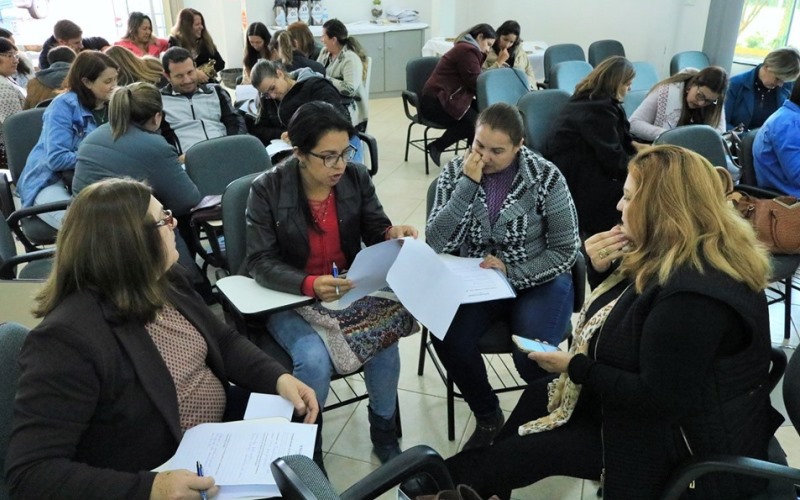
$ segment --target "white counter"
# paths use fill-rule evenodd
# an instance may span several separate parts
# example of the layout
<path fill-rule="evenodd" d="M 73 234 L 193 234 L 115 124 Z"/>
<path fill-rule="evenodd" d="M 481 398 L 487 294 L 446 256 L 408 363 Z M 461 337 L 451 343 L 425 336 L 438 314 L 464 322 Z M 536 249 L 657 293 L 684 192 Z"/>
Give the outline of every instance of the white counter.
<path fill-rule="evenodd" d="M 376 24 L 369 21 L 363 21 L 361 22 L 349 23 L 345 25 L 348 31 L 348 35 L 353 35 L 374 34 L 401 31 L 416 30 L 427 29 L 429 25 L 421 22 L 405 23 L 394 23 Z M 312 34 L 316 37 L 322 36 L 322 26 L 308 26 Z M 270 26 L 269 29 L 271 33 L 284 28 L 276 26 Z"/>

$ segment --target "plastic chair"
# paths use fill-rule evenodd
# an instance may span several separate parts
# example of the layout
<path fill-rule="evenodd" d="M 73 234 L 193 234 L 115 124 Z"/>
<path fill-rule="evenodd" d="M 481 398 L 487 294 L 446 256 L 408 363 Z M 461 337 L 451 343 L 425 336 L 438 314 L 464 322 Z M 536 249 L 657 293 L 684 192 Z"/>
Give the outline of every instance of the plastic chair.
<path fill-rule="evenodd" d="M 740 456 L 726 455 L 700 456 L 694 457 L 673 473 L 661 497 L 662 500 L 677 500 L 685 493 L 691 482 L 708 473 L 726 472 L 766 478 L 770 480 L 767 490 L 756 496 L 755 500 L 768 499 L 797 499 L 797 494 L 794 484 L 800 484 L 800 470 L 786 465 L 786 456 L 774 436 L 770 441 L 768 451 L 769 461 Z M 770 370 L 770 389 L 774 389 L 784 372 L 783 397 L 787 412 L 796 430 L 800 433 L 800 356 L 792 356 L 787 366 L 785 353 L 781 349 L 772 348 L 772 366 Z"/>
<path fill-rule="evenodd" d="M 276 459 L 271 465 L 271 470 L 284 500 L 365 500 L 377 498 L 405 480 L 421 474 L 428 475 L 435 491 L 425 492 L 433 495 L 440 490 L 453 488 L 452 481 L 442 458 L 436 451 L 425 445 L 417 445 L 407 450 L 372 472 L 339 495 L 335 490 L 328 479 L 313 460 L 303 455 L 292 455 Z"/>
<path fill-rule="evenodd" d="M 409 146 L 412 146 L 422 151 L 425 156 L 425 174 L 429 175 L 429 158 L 427 152 L 429 140 L 428 133 L 430 129 L 444 130 L 446 127 L 424 116 L 420 103 L 422 91 L 425 83 L 433 72 L 440 59 L 439 57 L 421 57 L 407 61 L 406 67 L 406 88 L 401 95 L 406 116 L 410 121 L 407 131 L 404 161 L 408 161 Z M 423 139 L 411 140 L 411 130 L 414 125 L 420 125 L 424 127 Z M 453 149 L 458 153 L 458 142 Z"/>
<path fill-rule="evenodd" d="M 481 111 L 493 104 L 501 102 L 514 105 L 518 102 L 521 97 L 529 92 L 529 82 L 525 73 L 519 69 L 513 68 L 501 68 L 489 71 L 485 71 L 480 74 L 477 79 L 477 102 L 478 110 Z"/>
<path fill-rule="evenodd" d="M 618 40 L 601 40 L 591 43 L 588 49 L 588 62 L 592 67 L 596 67 L 601 62 L 609 57 L 618 55 L 619 56 L 625 57 L 625 51 L 623 45 Z"/>
<path fill-rule="evenodd" d="M 531 92 L 522 97 L 517 104 L 523 118 L 525 126 L 525 144 L 530 148 L 539 152 L 543 151 L 547 140 L 551 132 L 552 124 L 570 98 L 570 92 L 559 89 L 544 89 L 535 92 Z"/>
<path fill-rule="evenodd" d="M 52 258 L 55 252 L 55 248 L 49 248 L 26 253 L 18 255 L 17 250 L 12 233 L 8 225 L 4 221 L 0 223 L 0 279 L 5 280 L 22 279 L 41 280 L 45 279 L 49 275 L 52 265 Z M 18 274 L 16 268 L 22 264 L 26 264 Z"/>
<path fill-rule="evenodd" d="M 16 323 L 1 323 L 0 328 L 0 469 L 5 470 L 5 459 L 7 452 L 12 425 L 14 401 L 17 390 L 19 371 L 18 359 L 20 351 L 28 332 L 27 328 Z M 10 496 L 4 476 L 0 475 L 0 500 L 9 500 Z"/>
<path fill-rule="evenodd" d="M 586 61 L 586 57 L 582 48 L 576 44 L 566 43 L 568 44 L 560 44 L 552 45 L 545 49 L 544 58 L 544 86 L 549 89 L 552 69 L 557 63 L 572 60 Z"/>
<path fill-rule="evenodd" d="M 628 118 L 629 119 L 635 111 L 641 104 L 647 96 L 649 92 L 648 90 L 632 90 L 627 93 L 623 101 L 622 106 L 625 111 Z"/>
<path fill-rule="evenodd" d="M 582 61 L 564 61 L 554 66 L 551 70 L 551 76 L 550 89 L 559 89 L 567 91 L 571 94 L 574 93 L 575 88 L 579 82 L 583 80 L 593 69 L 589 63 Z"/>
<path fill-rule="evenodd" d="M 686 68 L 691 68 L 702 69 L 709 66 L 710 62 L 707 55 L 701 51 L 685 51 L 674 54 L 670 62 L 670 75 L 673 75 Z"/>
<path fill-rule="evenodd" d="M 455 397 L 462 397 L 455 391 L 454 383 L 439 362 L 429 336 L 429 330 L 423 325 L 420 341 L 420 347 L 417 372 L 420 377 L 424 374 L 426 351 L 430 356 L 433 364 L 446 386 L 446 392 L 448 435 L 450 441 L 455 440 Z M 485 355 L 492 354 L 508 354 L 513 352 L 516 348 L 511 340 L 511 329 L 508 321 L 501 320 L 492 324 L 479 340 L 478 344 L 480 352 Z M 487 364 L 494 372 L 500 381 L 501 387 L 495 388 L 494 393 L 501 393 L 524 389 L 527 384 L 515 378 L 516 368 L 507 364 L 503 359 L 498 357 L 497 362 L 502 365 L 502 372 L 498 372 L 491 360 L 486 359 Z M 579 313 L 585 299 L 586 269 L 583 255 L 579 252 L 576 261 L 571 270 L 574 293 L 573 311 Z M 426 219 L 432 209 L 438 179 L 435 179 L 428 187 L 426 199 Z M 499 373 L 510 373 L 515 384 L 506 385 Z M 564 339 L 568 336 L 572 328 L 571 322 L 565 333 Z"/>
<path fill-rule="evenodd" d="M 653 143 L 654 145 L 665 144 L 671 144 L 681 146 L 698 153 L 707 159 L 712 165 L 717 166 L 727 167 L 728 163 L 728 157 L 723 139 L 720 133 L 713 128 L 707 125 L 685 125 L 668 130 L 659 135 Z M 734 177 L 738 177 L 739 173 L 738 171 Z"/>
<path fill-rule="evenodd" d="M 657 70 L 651 63 L 644 61 L 631 62 L 635 71 L 635 75 L 630 91 L 649 91 L 659 80 Z"/>
<path fill-rule="evenodd" d="M 28 156 L 38 141 L 43 128 L 43 122 L 44 108 L 34 108 L 11 115 L 3 122 L 3 127 L 9 171 L 11 175 L 11 182 L 4 176 L 0 176 L 0 190 L 2 194 L 4 215 L 11 229 L 28 252 L 39 250 L 42 246 L 54 243 L 58 231 L 35 216 L 46 212 L 63 210 L 69 205 L 69 201 L 51 203 L 14 210 L 13 198 L 11 192 L 11 184 L 15 184 L 20 177 L 27 161 Z"/>

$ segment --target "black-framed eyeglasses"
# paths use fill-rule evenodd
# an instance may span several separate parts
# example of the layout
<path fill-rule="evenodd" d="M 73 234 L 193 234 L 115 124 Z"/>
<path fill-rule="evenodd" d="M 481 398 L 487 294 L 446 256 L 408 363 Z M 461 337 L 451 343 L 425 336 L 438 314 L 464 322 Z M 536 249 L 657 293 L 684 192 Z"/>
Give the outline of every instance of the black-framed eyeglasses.
<path fill-rule="evenodd" d="M 4 53 L 0 53 L 0 56 L 6 57 L 10 59 L 20 59 L 20 57 L 19 53 L 15 52 L 2 52 Z"/>
<path fill-rule="evenodd" d="M 715 105 L 719 102 L 719 97 L 712 99 L 707 98 L 699 89 L 696 93 L 696 100 L 698 104 L 705 105 Z"/>
<path fill-rule="evenodd" d="M 327 168 L 336 168 L 337 165 L 340 159 L 344 160 L 345 164 L 351 161 L 355 156 L 357 151 L 351 144 L 340 154 L 331 154 L 321 155 L 310 151 L 309 154 L 322 160 Z"/>
<path fill-rule="evenodd" d="M 164 217 L 156 222 L 155 225 L 157 227 L 167 226 L 172 227 L 174 224 L 175 219 L 173 215 L 171 210 L 167 209 L 162 209 L 162 214 L 163 212 Z"/>

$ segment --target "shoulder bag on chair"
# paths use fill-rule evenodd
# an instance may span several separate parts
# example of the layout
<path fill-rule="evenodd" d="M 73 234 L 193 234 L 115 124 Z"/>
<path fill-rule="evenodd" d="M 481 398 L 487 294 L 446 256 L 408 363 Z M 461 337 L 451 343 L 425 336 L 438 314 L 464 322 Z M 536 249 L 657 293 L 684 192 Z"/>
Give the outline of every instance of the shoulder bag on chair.
<path fill-rule="evenodd" d="M 738 191 L 734 191 L 727 197 L 744 218 L 748 220 L 755 230 L 758 239 L 767 246 L 770 252 L 778 254 L 800 254 L 800 203 L 797 198 L 790 196 L 780 196 L 769 199 L 760 199 Z"/>
<path fill-rule="evenodd" d="M 319 302 L 296 310 L 317 332 L 325 344 L 337 373 L 346 374 L 354 372 L 377 353 L 397 342 L 401 338 L 418 331 L 418 325 L 409 312 L 402 306 L 393 292 L 385 289 L 362 298 L 343 309 L 331 309 Z"/>

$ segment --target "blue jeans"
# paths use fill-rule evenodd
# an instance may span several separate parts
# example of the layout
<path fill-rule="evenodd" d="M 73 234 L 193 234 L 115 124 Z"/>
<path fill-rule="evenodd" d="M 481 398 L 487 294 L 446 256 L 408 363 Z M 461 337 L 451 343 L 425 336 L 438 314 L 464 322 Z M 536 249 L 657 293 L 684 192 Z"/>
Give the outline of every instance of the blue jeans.
<path fill-rule="evenodd" d="M 503 318 L 509 322 L 512 333 L 526 338 L 537 339 L 556 345 L 562 341 L 571 317 L 574 299 L 574 293 L 571 274 L 567 271 L 551 281 L 519 292 L 516 298 L 461 305 L 443 341 L 433 337 L 433 344 L 441 361 L 475 415 L 479 417 L 491 415 L 499 408 L 499 402 L 488 380 L 486 368 L 478 348 L 478 341 L 492 323 Z M 528 359 L 526 354 L 515 350 L 512 356 L 520 376 L 529 383 L 548 374 L 535 363 Z"/>
<path fill-rule="evenodd" d="M 40 205 L 53 202 L 70 200 L 71 196 L 63 182 L 60 180 L 43 188 L 36 196 L 34 200 L 34 206 Z M 65 215 L 65 210 L 42 213 L 37 215 L 41 220 L 57 230 L 61 228 L 62 222 Z"/>
<path fill-rule="evenodd" d="M 334 369 L 327 350 L 318 333 L 295 311 L 289 310 L 270 315 L 267 322 L 268 328 L 273 337 L 291 357 L 293 362 L 293 375 L 316 391 L 320 407 L 324 407 L 328 395 L 330 382 Z M 364 364 L 364 373 L 369 399 L 369 405 L 373 412 L 384 419 L 390 420 L 394 418 L 400 367 L 399 346 L 395 343 L 377 354 Z"/>

